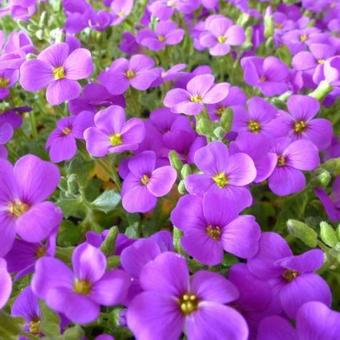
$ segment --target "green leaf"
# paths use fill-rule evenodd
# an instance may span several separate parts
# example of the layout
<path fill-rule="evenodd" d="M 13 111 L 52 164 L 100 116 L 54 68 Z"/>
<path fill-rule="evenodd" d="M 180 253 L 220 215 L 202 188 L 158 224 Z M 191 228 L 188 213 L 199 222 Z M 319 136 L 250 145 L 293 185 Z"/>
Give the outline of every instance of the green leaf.
<path fill-rule="evenodd" d="M 331 247 L 335 247 L 338 242 L 338 239 L 335 231 L 332 227 L 331 225 L 330 225 L 326 222 L 321 222 L 320 225 L 320 237 L 323 242 L 327 245 Z"/>
<path fill-rule="evenodd" d="M 41 313 L 40 324 L 40 328 L 42 333 L 48 336 L 55 336 L 60 335 L 60 319 L 57 313 L 49 309 L 43 301 L 40 301 L 39 304 Z"/>
<path fill-rule="evenodd" d="M 113 190 L 109 190 L 104 192 L 91 203 L 91 204 L 95 209 L 105 212 L 103 213 L 107 213 L 113 210 L 119 203 L 121 199 L 120 194 Z"/>
<path fill-rule="evenodd" d="M 102 251 L 106 256 L 113 255 L 115 250 L 115 244 L 117 236 L 119 231 L 117 227 L 115 226 L 111 228 L 110 228 L 109 232 L 101 246 L 101 249 Z"/>
<path fill-rule="evenodd" d="M 62 209 L 65 219 L 71 216 L 80 218 L 84 218 L 85 216 L 85 210 L 82 202 L 80 198 L 69 199 L 67 198 L 60 198 L 57 202 L 58 206 Z"/>
<path fill-rule="evenodd" d="M 299 239 L 308 246 L 312 248 L 316 247 L 317 245 L 317 233 L 310 227 L 304 223 L 297 220 L 296 220 L 291 219 L 287 221 L 287 225 L 289 233 Z"/>
<path fill-rule="evenodd" d="M 0 310 L 0 339 L 13 340 L 17 340 L 20 334 L 22 333 L 25 322 L 25 320 L 21 318 L 17 317 L 13 317 L 9 315 L 3 311 Z"/>
<path fill-rule="evenodd" d="M 322 168 L 328 171 L 335 176 L 336 176 L 340 175 L 340 157 L 336 158 L 334 158 L 327 161 L 321 165 L 321 169 Z"/>
<path fill-rule="evenodd" d="M 83 329 L 78 325 L 76 325 L 72 327 L 67 329 L 63 334 L 63 338 L 66 340 L 77 340 L 82 339 L 82 338 L 85 334 Z"/>

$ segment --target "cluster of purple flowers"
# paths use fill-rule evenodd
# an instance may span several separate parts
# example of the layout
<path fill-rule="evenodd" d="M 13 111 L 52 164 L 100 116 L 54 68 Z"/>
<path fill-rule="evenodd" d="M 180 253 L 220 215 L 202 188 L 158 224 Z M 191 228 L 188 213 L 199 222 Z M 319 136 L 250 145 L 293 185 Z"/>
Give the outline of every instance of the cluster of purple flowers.
<path fill-rule="evenodd" d="M 335 310 L 339 303 L 334 271 L 340 264 L 340 229 L 327 224 L 328 234 L 318 229 L 320 222 L 340 223 L 340 141 L 339 137 L 340 57 L 340 4 L 330 0 L 305 0 L 289 5 L 280 1 L 259 1 L 255 10 L 247 0 L 152 0 L 140 2 L 131 0 L 76 1 L 63 0 L 61 7 L 43 0 L 10 0 L 0 11 L 0 17 L 12 17 L 28 30 L 0 32 L 0 308 L 24 320 L 19 338 L 52 336 L 46 333 L 45 307 L 56 319 L 57 339 L 78 323 L 84 330 L 79 339 L 109 340 L 134 336 L 137 340 L 178 339 L 184 336 L 190 340 L 217 339 L 243 340 L 316 339 L 335 340 L 340 338 L 340 313 Z M 54 30 L 47 45 L 44 32 L 60 21 L 44 21 L 51 8 L 63 14 L 63 27 Z M 298 231 L 287 237 L 286 220 L 297 217 Z M 287 206 L 297 203 L 292 210 L 297 216 L 284 215 Z"/>

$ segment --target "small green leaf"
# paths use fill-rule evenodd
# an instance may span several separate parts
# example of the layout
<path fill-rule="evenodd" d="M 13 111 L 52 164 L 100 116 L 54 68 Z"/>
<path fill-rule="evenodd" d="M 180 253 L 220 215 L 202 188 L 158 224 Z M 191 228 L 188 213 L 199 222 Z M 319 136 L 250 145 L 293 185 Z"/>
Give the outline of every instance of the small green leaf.
<path fill-rule="evenodd" d="M 95 209 L 105 212 L 103 213 L 107 213 L 111 211 L 119 204 L 120 200 L 121 199 L 120 194 L 113 190 L 109 190 L 104 192 L 91 203 L 91 204 Z"/>
<path fill-rule="evenodd" d="M 180 159 L 176 151 L 172 150 L 169 153 L 169 158 L 171 166 L 178 171 L 180 171 L 183 166 L 183 162 Z"/>
<path fill-rule="evenodd" d="M 40 324 L 40 328 L 42 333 L 48 336 L 55 336 L 60 335 L 60 319 L 57 313 L 49 309 L 43 301 L 39 301 L 41 302 L 39 304 L 41 313 Z"/>
<path fill-rule="evenodd" d="M 330 225 L 326 222 L 321 222 L 320 225 L 320 237 L 323 242 L 327 245 L 331 247 L 335 247 L 338 242 L 338 239 L 335 231 L 332 227 L 331 225 Z"/>
<path fill-rule="evenodd" d="M 0 310 L 0 339 L 12 340 L 16 340 L 18 339 L 20 334 L 22 333 L 25 321 L 21 318 L 17 317 L 13 317 L 9 315 L 3 311 Z"/>
<path fill-rule="evenodd" d="M 316 247 L 317 245 L 317 233 L 310 227 L 304 223 L 297 220 L 293 220 L 291 219 L 287 221 L 288 232 L 303 242 L 308 246 L 312 248 Z"/>
<path fill-rule="evenodd" d="M 115 250 L 115 244 L 117 236 L 119 231 L 117 227 L 115 226 L 113 227 L 111 227 L 104 241 L 101 246 L 101 249 L 103 253 L 107 256 L 113 255 Z"/>
<path fill-rule="evenodd" d="M 66 340 L 77 340 L 82 339 L 82 338 L 85 334 L 83 330 L 79 325 L 76 325 L 72 327 L 67 329 L 63 334 L 63 338 Z"/>

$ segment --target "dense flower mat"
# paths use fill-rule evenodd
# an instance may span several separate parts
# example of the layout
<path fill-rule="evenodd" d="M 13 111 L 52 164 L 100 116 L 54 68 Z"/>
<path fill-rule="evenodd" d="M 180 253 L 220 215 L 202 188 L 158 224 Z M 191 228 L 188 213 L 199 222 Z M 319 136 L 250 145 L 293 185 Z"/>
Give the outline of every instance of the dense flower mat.
<path fill-rule="evenodd" d="M 0 339 L 61 339 L 214 340 L 313 340 L 340 340 L 340 189 L 340 0 L 334 0 L 31 0 L 2 0 L 0 8 Z"/>

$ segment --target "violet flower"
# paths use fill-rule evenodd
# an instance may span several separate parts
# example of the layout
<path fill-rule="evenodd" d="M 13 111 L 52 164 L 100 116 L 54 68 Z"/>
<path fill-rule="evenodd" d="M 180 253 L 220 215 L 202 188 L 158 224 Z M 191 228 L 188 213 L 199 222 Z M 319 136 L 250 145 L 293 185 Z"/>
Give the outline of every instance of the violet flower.
<path fill-rule="evenodd" d="M 155 67 L 153 59 L 148 56 L 140 54 L 137 54 L 132 56 L 130 60 L 123 58 L 119 58 L 114 61 L 109 69 L 103 72 L 99 75 L 98 79 L 112 95 L 119 95 L 125 93 L 130 86 L 138 90 L 143 91 L 147 90 L 151 85 L 161 74 L 161 69 Z"/>
<path fill-rule="evenodd" d="M 259 244 L 259 251 L 254 257 L 248 260 L 247 266 L 251 273 L 260 279 L 265 280 L 270 283 L 275 290 L 279 305 L 289 318 L 295 318 L 299 308 L 305 303 L 311 301 L 319 301 L 324 303 L 330 305 L 332 297 L 330 289 L 322 277 L 314 273 L 317 270 L 323 265 L 324 259 L 324 255 L 322 251 L 317 249 L 310 250 L 300 255 L 294 256 L 285 239 L 273 232 L 263 232 Z"/>
<path fill-rule="evenodd" d="M 237 202 L 243 208 L 250 206 L 252 202 L 252 197 L 249 191 L 245 186 L 251 183 L 256 177 L 256 169 L 253 161 L 250 156 L 244 153 L 237 153 L 230 155 L 227 146 L 221 142 L 210 142 L 207 146 L 196 151 L 194 159 L 196 165 L 202 173 L 189 175 L 185 180 L 185 186 L 189 193 L 194 194 L 201 194 L 205 192 L 216 192 L 221 191 L 233 201 Z"/>
<path fill-rule="evenodd" d="M 0 223 L 2 236 L 0 240 L 0 254 L 4 255 L 10 250 L 17 234 L 24 240 L 28 242 L 40 242 L 50 235 L 51 231 L 60 224 L 62 217 L 61 210 L 53 203 L 45 200 L 53 193 L 57 186 L 60 178 L 59 170 L 56 166 L 33 155 L 28 154 L 22 157 L 12 166 L 8 161 L 0 160 Z"/>
<path fill-rule="evenodd" d="M 134 0 L 113 0 L 110 5 L 111 9 L 111 13 L 113 17 L 112 24 L 114 26 L 119 24 L 125 20 L 131 12 L 133 8 L 134 4 Z"/>
<path fill-rule="evenodd" d="M 2 258 L 0 258 L 0 310 L 5 306 L 11 294 L 12 288 L 12 282 L 10 274 L 8 273 L 7 268 L 6 261 Z"/>
<path fill-rule="evenodd" d="M 18 79 L 18 70 L 14 69 L 6 69 L 4 70 L 0 70 L 0 100 L 2 100 L 7 97 L 10 93 L 10 88 L 14 86 Z"/>
<path fill-rule="evenodd" d="M 324 150 L 330 145 L 333 134 L 332 121 L 322 118 L 313 119 L 320 110 L 320 106 L 319 101 L 309 96 L 297 95 L 293 95 L 288 98 L 287 105 L 289 115 L 281 111 L 279 121 L 282 128 L 286 130 L 289 137 L 293 140 L 309 140 L 315 144 L 320 150 Z"/>
<path fill-rule="evenodd" d="M 199 41 L 202 46 L 208 48 L 211 55 L 216 56 L 223 56 L 229 53 L 231 49 L 231 46 L 238 46 L 242 45 L 245 40 L 245 33 L 242 27 L 238 25 L 233 25 L 233 22 L 229 19 L 221 15 L 212 15 L 206 19 L 205 24 L 205 31 L 202 32 L 199 37 Z"/>
<path fill-rule="evenodd" d="M 254 56 L 256 57 L 245 57 L 241 59 L 241 65 L 243 69 L 244 73 L 244 78 L 245 82 L 249 85 L 258 87 L 265 96 L 272 96 L 279 95 L 283 93 L 288 90 L 288 82 L 289 70 L 287 66 L 279 59 L 275 57 L 270 56 L 265 58 Z"/>
<path fill-rule="evenodd" d="M 100 305 L 109 306 L 120 304 L 124 299 L 128 289 L 130 280 L 128 275 L 124 272 L 118 269 L 106 272 L 107 261 L 103 253 L 98 249 L 86 243 L 83 243 L 75 248 L 72 258 L 73 271 L 62 262 L 54 258 L 48 257 L 44 257 L 37 261 L 35 268 L 35 272 L 32 279 L 32 289 L 35 295 L 44 300 L 50 308 L 64 314 L 67 318 L 76 323 L 88 323 L 97 319 L 100 312 Z"/>
<path fill-rule="evenodd" d="M 76 139 L 84 139 L 83 134 L 85 130 L 94 124 L 93 120 L 94 116 L 93 112 L 84 111 L 75 116 L 66 117 L 61 119 L 57 122 L 57 128 L 51 132 L 47 140 L 46 144 L 46 148 L 49 152 L 49 154 L 51 161 L 57 163 L 63 161 L 72 159 L 75 155 L 77 151 Z"/>
<path fill-rule="evenodd" d="M 129 174 L 127 176 L 124 180 L 122 190 L 122 203 L 125 210 L 129 212 L 147 212 L 154 208 L 157 202 L 157 198 L 164 196 L 169 193 L 176 180 L 177 175 L 176 170 L 169 166 L 164 166 L 156 168 L 156 154 L 151 151 L 144 151 L 131 158 L 128 163 Z"/>
<path fill-rule="evenodd" d="M 64 102 L 78 97 L 81 91 L 81 87 L 77 81 L 78 80 L 87 78 L 93 71 L 93 65 L 90 52 L 86 49 L 80 48 L 75 50 L 70 53 L 68 43 L 58 43 L 49 47 L 40 53 L 36 60 L 29 60 L 23 63 L 20 70 L 20 83 L 23 88 L 30 92 L 36 92 L 43 88 L 47 87 L 46 98 L 51 105 L 58 105 Z"/>
<path fill-rule="evenodd" d="M 272 174 L 269 178 L 269 187 L 276 195 L 283 196 L 292 194 L 300 191 L 305 187 L 306 181 L 305 177 L 302 171 L 309 171 L 313 170 L 318 166 L 320 162 L 318 150 L 312 142 L 305 140 L 298 140 L 289 144 L 289 141 L 285 140 L 280 140 L 273 151 L 277 154 L 277 164 Z"/>
<path fill-rule="evenodd" d="M 274 119 L 279 115 L 276 107 L 260 97 L 255 96 L 247 101 L 247 109 L 241 106 L 234 107 L 234 113 L 232 130 L 238 133 L 239 139 L 246 139 L 248 138 L 252 140 L 257 139 L 261 140 L 265 139 L 269 144 L 274 137 L 282 136 L 286 134 L 284 127 L 279 125 L 280 121 Z"/>
<path fill-rule="evenodd" d="M 302 305 L 297 314 L 296 321 L 296 329 L 294 329 L 290 322 L 282 317 L 277 315 L 268 317 L 262 320 L 261 324 L 259 325 L 257 339 L 260 340 L 276 340 L 285 339 L 289 340 L 302 339 L 323 339 L 336 340 L 340 331 L 340 313 L 330 309 L 323 303 L 316 301 L 308 302 Z"/>
<path fill-rule="evenodd" d="M 176 27 L 178 26 L 172 21 L 160 21 L 157 25 L 154 31 L 148 28 L 140 30 L 137 35 L 136 39 L 139 44 L 148 48 L 154 51 L 158 51 L 164 49 L 168 45 L 175 45 L 179 44 L 182 40 L 184 35 L 184 30 Z"/>
<path fill-rule="evenodd" d="M 20 317 L 25 320 L 24 331 L 29 333 L 35 336 L 41 336 L 41 328 L 40 324 L 41 318 L 41 314 L 39 305 L 39 301 L 32 291 L 31 286 L 27 286 L 16 298 L 12 306 L 11 311 L 11 315 L 15 317 Z"/>
<path fill-rule="evenodd" d="M 187 84 L 186 89 L 176 88 L 169 91 L 166 95 L 163 102 L 165 106 L 169 108 L 176 113 L 182 113 L 190 115 L 197 115 L 205 108 L 205 104 L 215 104 L 223 100 L 228 95 L 229 83 L 224 83 L 214 84 L 214 76 L 210 74 L 202 74 L 204 75 L 199 75 L 191 79 Z"/>
<path fill-rule="evenodd" d="M 144 122 L 138 118 L 133 118 L 127 121 L 126 121 L 124 109 L 119 106 L 113 105 L 98 112 L 94 117 L 95 126 L 85 130 L 84 135 L 88 152 L 95 157 L 102 157 L 110 153 L 121 153 L 125 151 L 137 149 L 138 145 L 143 141 L 145 133 Z"/>
<path fill-rule="evenodd" d="M 229 337 L 236 340 L 247 340 L 248 332 L 247 325 L 242 316 L 234 309 L 226 305 L 238 298 L 238 291 L 228 280 L 215 273 L 204 271 L 196 272 L 190 279 L 187 264 L 182 256 L 166 251 L 158 256 L 144 267 L 140 276 L 140 281 L 144 292 L 136 296 L 128 307 L 127 318 L 128 326 L 139 340 L 144 340 L 153 338 L 162 339 L 178 339 L 183 330 L 189 340 L 197 340 Z"/>
<path fill-rule="evenodd" d="M 222 262 L 225 251 L 241 258 L 251 258 L 258 251 L 258 242 L 261 234 L 260 229 L 253 216 L 247 215 L 238 216 L 241 209 L 240 205 L 232 201 L 219 192 L 206 193 L 202 198 L 196 195 L 187 195 L 179 199 L 177 204 L 171 215 L 171 222 L 178 228 L 182 230 L 184 234 L 181 240 L 181 243 L 185 251 L 203 264 L 211 265 L 215 265 Z"/>

